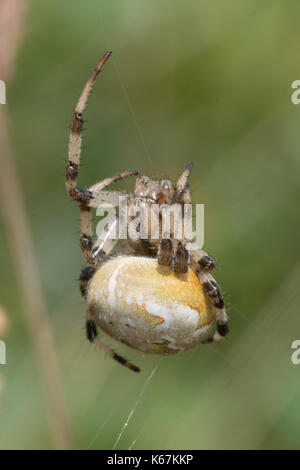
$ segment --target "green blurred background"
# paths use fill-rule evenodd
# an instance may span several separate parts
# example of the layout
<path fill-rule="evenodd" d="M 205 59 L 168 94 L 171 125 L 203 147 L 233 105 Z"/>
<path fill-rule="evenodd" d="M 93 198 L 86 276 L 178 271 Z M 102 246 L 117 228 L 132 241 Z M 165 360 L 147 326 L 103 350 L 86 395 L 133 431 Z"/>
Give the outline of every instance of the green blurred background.
<path fill-rule="evenodd" d="M 299 2 L 270 0 L 187 1 L 89 0 L 55 0 L 44 2 L 33 0 L 30 4 L 14 80 L 7 89 L 7 111 L 10 116 L 13 150 L 22 186 L 35 249 L 62 372 L 67 407 L 76 448 L 112 449 L 133 407 L 134 413 L 117 445 L 118 449 L 299 448 L 300 422 L 300 367 L 291 363 L 291 342 L 300 338 L 299 236 L 300 107 L 291 104 L 291 82 L 300 78 L 300 55 Z M 115 348 L 142 368 L 141 374 L 134 374 L 107 358 L 85 340 L 83 305 L 76 280 L 84 263 L 79 247 L 79 210 L 65 193 L 64 174 L 69 127 L 74 106 L 89 74 L 103 53 L 111 48 L 113 55 L 98 80 L 85 115 L 87 120 L 80 183 L 86 186 L 122 170 L 137 169 L 150 176 L 175 178 L 191 159 L 195 164 L 191 177 L 193 202 L 205 203 L 205 249 L 217 259 L 216 278 L 224 291 L 230 318 L 231 334 L 222 342 L 168 357 L 149 356 L 110 341 Z M 53 446 L 46 418 L 45 404 L 5 233 L 0 229 L 1 270 L 0 275 L 0 300 L 12 322 L 7 338 L 7 364 L 0 367 L 4 387 L 0 394 L 0 448 L 49 448 Z M 131 179 L 118 186 L 129 190 L 134 186 Z M 157 370 L 144 390 L 147 379 L 157 365 Z"/>

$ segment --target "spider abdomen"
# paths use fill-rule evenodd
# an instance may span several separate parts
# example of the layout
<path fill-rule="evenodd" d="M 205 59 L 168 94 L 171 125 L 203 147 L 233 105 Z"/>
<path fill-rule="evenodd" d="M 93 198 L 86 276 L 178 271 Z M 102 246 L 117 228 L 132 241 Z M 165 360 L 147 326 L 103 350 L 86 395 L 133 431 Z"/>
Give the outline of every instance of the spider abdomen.
<path fill-rule="evenodd" d="M 193 347 L 206 337 L 214 318 L 214 311 L 204 292 L 200 282 L 194 271 L 190 268 L 186 274 L 175 274 L 169 267 L 159 266 L 155 258 L 125 256 L 112 259 L 100 267 L 94 275 L 89 284 L 87 295 L 87 301 L 90 313 L 92 317 L 99 327 L 113 337 L 135 348 L 149 353 L 164 354 L 176 353 Z"/>

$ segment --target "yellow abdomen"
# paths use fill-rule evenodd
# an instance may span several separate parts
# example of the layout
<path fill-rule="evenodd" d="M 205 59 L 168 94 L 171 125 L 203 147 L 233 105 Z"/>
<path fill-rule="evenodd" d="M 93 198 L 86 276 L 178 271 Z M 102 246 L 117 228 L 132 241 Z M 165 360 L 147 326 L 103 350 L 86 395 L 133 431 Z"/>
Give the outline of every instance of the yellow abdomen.
<path fill-rule="evenodd" d="M 129 345 L 145 352 L 160 354 L 174 353 L 188 349 L 199 343 L 207 335 L 214 317 L 214 311 L 205 294 L 198 278 L 190 268 L 187 274 L 175 274 L 170 268 L 159 266 L 156 259 L 141 257 L 120 257 L 107 261 L 95 274 L 91 280 L 88 288 L 87 301 L 88 307 L 93 318 L 99 327 L 115 338 Z"/>

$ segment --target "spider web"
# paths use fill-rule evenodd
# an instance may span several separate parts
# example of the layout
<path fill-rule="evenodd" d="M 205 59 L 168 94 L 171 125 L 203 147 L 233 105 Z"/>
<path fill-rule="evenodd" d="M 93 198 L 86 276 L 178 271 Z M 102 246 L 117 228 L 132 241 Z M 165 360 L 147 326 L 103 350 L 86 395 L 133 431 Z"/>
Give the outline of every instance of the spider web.
<path fill-rule="evenodd" d="M 140 392 L 134 405 L 131 409 L 129 413 L 125 422 L 122 427 L 112 448 L 112 450 L 116 450 L 117 447 L 126 429 L 138 406 L 148 387 L 150 382 L 154 376 L 157 371 L 159 364 L 163 357 L 161 357 L 156 364 L 148 376 Z M 94 435 L 91 439 L 88 445 L 88 449 L 90 449 L 96 441 L 100 434 L 111 418 L 116 410 L 113 410 L 99 427 Z M 139 433 L 136 439 L 135 438 L 129 448 L 130 451 L 135 444 L 138 438 L 141 434 L 143 430 L 143 427 Z"/>

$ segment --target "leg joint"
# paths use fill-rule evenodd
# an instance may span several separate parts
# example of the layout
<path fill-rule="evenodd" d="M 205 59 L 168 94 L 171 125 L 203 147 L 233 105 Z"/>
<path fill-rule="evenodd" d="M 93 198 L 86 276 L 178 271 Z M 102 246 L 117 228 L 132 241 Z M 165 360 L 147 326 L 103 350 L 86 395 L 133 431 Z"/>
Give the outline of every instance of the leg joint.
<path fill-rule="evenodd" d="M 90 250 L 92 247 L 92 237 L 88 235 L 84 234 L 82 234 L 80 241 L 81 249 L 84 250 Z"/>
<path fill-rule="evenodd" d="M 66 177 L 67 181 L 72 181 L 76 180 L 76 179 L 78 175 L 78 165 L 74 163 L 69 161 L 66 170 Z"/>

